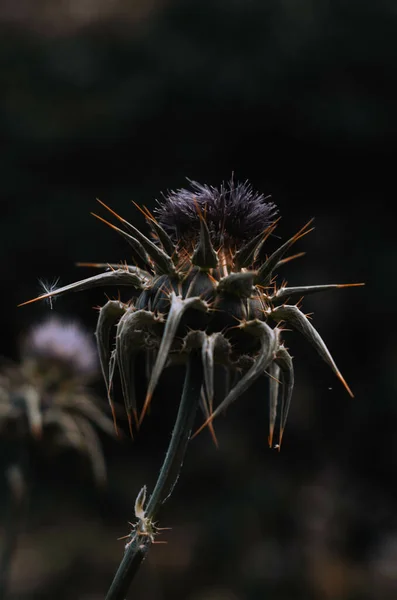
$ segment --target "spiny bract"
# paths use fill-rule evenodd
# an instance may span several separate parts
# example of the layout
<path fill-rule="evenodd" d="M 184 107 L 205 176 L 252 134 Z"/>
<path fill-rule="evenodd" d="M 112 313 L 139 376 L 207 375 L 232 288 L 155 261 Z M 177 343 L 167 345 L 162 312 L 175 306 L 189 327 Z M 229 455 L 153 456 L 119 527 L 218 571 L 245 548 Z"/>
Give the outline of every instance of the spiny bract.
<path fill-rule="evenodd" d="M 72 291 L 80 291 L 91 287 L 111 285 L 132 287 L 137 297 L 130 301 L 110 300 L 100 309 L 96 333 L 102 369 L 112 407 L 111 389 L 116 363 L 119 370 L 125 404 L 131 429 L 133 415 L 138 427 L 146 412 L 163 369 L 174 362 L 181 362 L 193 349 L 201 354 L 204 370 L 201 400 L 206 420 L 199 431 L 208 424 L 212 430 L 212 420 L 248 389 L 257 378 L 264 375 L 269 379 L 269 443 L 271 447 L 276 422 L 279 417 L 279 442 L 280 446 L 288 414 L 294 383 L 292 359 L 282 341 L 280 323 L 285 322 L 303 334 L 339 378 L 351 396 L 351 392 L 319 334 L 298 306 L 289 302 L 307 294 L 346 286 L 339 284 L 291 287 L 276 287 L 274 273 L 283 264 L 299 255 L 285 257 L 295 242 L 311 231 L 309 222 L 267 258 L 263 245 L 276 227 L 276 207 L 262 195 L 255 193 L 247 182 L 239 184 L 233 180 L 217 188 L 190 182 L 192 189 L 180 189 L 165 195 L 154 216 L 147 208 L 140 208 L 151 230 L 151 239 L 104 204 L 99 201 L 122 225 L 123 230 L 95 215 L 119 233 L 131 246 L 133 262 L 142 266 L 97 264 L 85 265 L 107 269 L 102 273 L 42 295 L 37 300 Z M 139 417 L 134 386 L 136 356 L 144 350 L 150 369 L 150 377 L 145 401 Z M 234 384 L 214 410 L 214 370 L 217 365 L 236 375 Z M 111 348 L 112 326 L 116 326 L 115 347 Z"/>

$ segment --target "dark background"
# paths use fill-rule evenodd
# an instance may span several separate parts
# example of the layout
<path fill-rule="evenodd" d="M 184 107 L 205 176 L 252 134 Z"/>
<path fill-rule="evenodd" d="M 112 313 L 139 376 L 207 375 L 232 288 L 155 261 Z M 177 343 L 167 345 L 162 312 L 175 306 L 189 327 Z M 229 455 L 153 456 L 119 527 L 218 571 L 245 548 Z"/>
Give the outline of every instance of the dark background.
<path fill-rule="evenodd" d="M 296 366 L 296 389 L 281 453 L 267 449 L 266 393 L 260 385 L 245 396 L 216 425 L 221 448 L 216 451 L 207 432 L 192 441 L 180 481 L 161 518 L 169 545 L 155 546 L 134 585 L 132 597 L 151 599 L 225 600 L 290 599 L 371 600 L 397 598 L 396 439 L 397 421 L 394 326 L 396 245 L 394 216 L 397 126 L 397 13 L 393 1 L 157 0 L 134 2 L 43 1 L 21 3 L 3 2 L 0 7 L 1 239 L 1 269 L 0 354 L 16 360 L 20 334 L 51 311 L 45 303 L 17 308 L 17 304 L 40 293 L 38 278 L 65 284 L 93 273 L 75 266 L 76 261 L 116 262 L 129 257 L 124 241 L 89 214 L 99 211 L 97 196 L 135 224 L 145 226 L 131 200 L 153 207 L 161 192 L 183 186 L 187 177 L 215 186 L 234 175 L 273 197 L 283 217 L 277 232 L 284 240 L 315 216 L 315 230 L 295 247 L 308 253 L 283 271 L 291 285 L 366 281 L 366 288 L 348 289 L 307 299 L 305 305 L 356 396 L 353 400 L 307 343 L 296 334 L 286 334 Z M 14 565 L 12 598 L 75 598 L 87 600 L 102 599 L 122 555 L 123 543 L 116 538 L 128 532 L 135 496 L 143 483 L 153 484 L 170 435 L 182 383 L 182 373 L 167 371 L 136 442 L 104 440 L 109 472 L 109 488 L 99 493 L 78 459 L 70 453 L 59 462 L 50 457 L 37 464 L 29 516 Z M 54 306 L 55 315 L 75 317 L 93 332 L 97 315 L 92 307 L 105 301 L 103 290 L 61 297 Z"/>

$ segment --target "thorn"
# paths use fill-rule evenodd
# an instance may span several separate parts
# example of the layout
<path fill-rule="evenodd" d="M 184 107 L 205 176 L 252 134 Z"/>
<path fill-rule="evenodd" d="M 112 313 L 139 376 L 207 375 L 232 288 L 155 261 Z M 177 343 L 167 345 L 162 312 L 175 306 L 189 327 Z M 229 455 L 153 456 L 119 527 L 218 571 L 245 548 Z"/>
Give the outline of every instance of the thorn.
<path fill-rule="evenodd" d="M 53 294 L 51 293 L 48 293 L 44 294 L 29 300 L 24 302 L 17 305 L 17 307 L 21 307 L 35 302 L 44 299 L 48 298 Z"/>
<path fill-rule="evenodd" d="M 269 427 L 269 431 L 268 442 L 269 448 L 272 448 L 273 441 L 274 429 L 274 425 L 273 425 Z"/>
<path fill-rule="evenodd" d="M 143 207 L 139 205 L 134 201 L 132 201 L 132 202 L 137 209 L 142 213 L 146 220 L 151 220 L 155 221 L 155 218 L 153 217 L 145 206 Z"/>
<path fill-rule="evenodd" d="M 293 255 L 280 260 L 277 266 L 280 266 L 285 264 L 297 258 L 299 258 L 307 254 L 305 253 L 307 252 L 300 252 Z"/>
<path fill-rule="evenodd" d="M 118 437 L 120 436 L 117 424 L 117 419 L 114 405 L 111 399 L 110 398 L 110 390 L 108 390 L 108 394 L 109 402 L 111 410 L 113 421 L 114 426 L 116 435 Z"/>
<path fill-rule="evenodd" d="M 364 286 L 367 284 L 363 283 L 349 283 L 347 284 L 337 284 L 338 289 L 339 288 L 350 287 L 355 287 Z"/>
<path fill-rule="evenodd" d="M 145 210 L 147 214 L 150 219 L 158 224 L 158 222 L 157 220 L 151 212 L 146 205 L 143 205 L 143 209 Z"/>
<path fill-rule="evenodd" d="M 91 262 L 77 262 L 76 261 L 75 266 L 82 267 L 86 267 L 101 268 L 105 267 L 105 264 L 103 263 Z"/>
<path fill-rule="evenodd" d="M 129 430 L 130 435 L 133 440 L 134 438 L 133 433 L 132 416 L 128 411 L 127 415 Z"/>
<path fill-rule="evenodd" d="M 344 378 L 340 372 L 341 371 L 337 371 L 337 376 L 342 383 L 349 394 L 353 399 L 354 397 L 354 395 Z"/>
<path fill-rule="evenodd" d="M 207 426 L 211 423 L 214 417 L 213 418 L 213 414 L 211 414 L 206 420 L 196 431 L 191 437 L 192 440 Z"/>
<path fill-rule="evenodd" d="M 108 221 L 95 213 L 91 212 L 90 214 L 99 220 L 106 224 L 110 227 L 116 231 L 121 231 L 119 228 Z M 121 220 L 121 217 L 120 218 Z"/>
<path fill-rule="evenodd" d="M 304 299 L 304 296 L 301 296 L 295 304 L 296 307 L 299 308 L 300 308 L 300 306 Z M 283 304 L 283 305 L 287 304 L 287 299 Z"/>
<path fill-rule="evenodd" d="M 282 384 L 282 382 L 277 378 L 269 373 L 269 372 L 265 370 L 264 372 L 266 376 L 267 376 L 275 381 L 280 384 Z"/>
<path fill-rule="evenodd" d="M 210 434 L 214 444 L 217 449 L 219 448 L 219 444 L 217 439 L 213 424 L 211 421 L 208 426 L 209 428 Z"/>
<path fill-rule="evenodd" d="M 138 425 L 138 430 L 142 424 L 144 418 L 150 404 L 152 397 L 152 395 L 148 393 L 145 399 L 144 405 L 139 418 Z"/>
<path fill-rule="evenodd" d="M 119 215 L 112 209 L 104 203 L 104 202 L 97 198 L 97 201 L 112 214 L 118 219 L 123 222 L 126 220 Z M 93 214 L 92 212 L 91 214 Z M 94 216 L 96 216 L 95 214 Z"/>
<path fill-rule="evenodd" d="M 213 411 L 212 410 L 212 406 L 207 404 L 207 399 L 205 393 L 202 393 L 202 399 L 206 418 L 208 418 Z M 208 425 L 211 437 L 217 449 L 219 446 L 214 427 L 212 422 Z"/>
<path fill-rule="evenodd" d="M 279 442 L 276 446 L 276 447 L 279 453 L 280 452 L 282 443 L 282 441 L 284 433 L 284 428 L 280 428 L 279 437 Z"/>

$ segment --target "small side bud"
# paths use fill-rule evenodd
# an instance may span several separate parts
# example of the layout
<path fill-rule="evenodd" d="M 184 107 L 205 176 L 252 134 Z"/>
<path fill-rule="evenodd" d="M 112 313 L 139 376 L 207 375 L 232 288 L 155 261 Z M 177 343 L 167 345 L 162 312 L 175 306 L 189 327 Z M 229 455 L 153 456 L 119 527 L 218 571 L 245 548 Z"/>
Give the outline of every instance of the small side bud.
<path fill-rule="evenodd" d="M 146 499 L 147 488 L 145 484 L 139 492 L 136 498 L 135 502 L 134 511 L 136 518 L 143 520 L 145 517 L 145 513 L 144 506 Z"/>

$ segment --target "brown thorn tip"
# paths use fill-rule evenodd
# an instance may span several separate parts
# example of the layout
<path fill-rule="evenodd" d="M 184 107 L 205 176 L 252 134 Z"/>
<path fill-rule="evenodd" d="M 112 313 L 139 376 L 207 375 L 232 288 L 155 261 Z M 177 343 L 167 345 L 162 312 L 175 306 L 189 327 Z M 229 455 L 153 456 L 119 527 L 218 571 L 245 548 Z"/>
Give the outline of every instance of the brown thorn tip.
<path fill-rule="evenodd" d="M 219 448 L 219 446 L 215 431 L 212 423 L 211 421 L 208 425 L 211 437 L 216 448 Z"/>
<path fill-rule="evenodd" d="M 95 213 L 91 212 L 91 215 L 106 224 L 113 229 L 117 231 L 121 231 L 119 228 L 108 221 Z"/>
<path fill-rule="evenodd" d="M 139 418 L 138 424 L 138 428 L 140 427 L 142 423 L 148 408 L 150 404 L 152 398 L 152 394 L 147 394 L 146 398 L 145 399 L 144 405 Z"/>
<path fill-rule="evenodd" d="M 207 419 L 196 431 L 191 437 L 191 439 L 193 439 L 207 426 L 211 423 L 214 417 L 212 414 L 211 416 L 207 418 Z"/>
<path fill-rule="evenodd" d="M 49 293 L 41 295 L 37 297 L 24 302 L 17 305 L 17 307 L 21 307 L 49 297 L 55 295 L 55 291 L 54 293 Z"/>
<path fill-rule="evenodd" d="M 117 422 L 114 405 L 113 406 L 113 402 L 109 401 L 110 406 L 114 425 L 116 436 L 119 437 L 119 432 L 117 424 Z"/>
<path fill-rule="evenodd" d="M 272 448 L 273 443 L 274 427 L 274 426 L 269 428 L 269 433 L 268 440 L 269 448 Z"/>
<path fill-rule="evenodd" d="M 142 213 L 145 218 L 145 219 L 154 221 L 155 220 L 146 207 L 142 207 L 132 200 L 132 202 L 137 209 Z"/>
<path fill-rule="evenodd" d="M 280 452 L 282 443 L 282 441 L 284 433 L 284 428 L 280 428 L 279 436 L 278 451 L 279 452 Z"/>
<path fill-rule="evenodd" d="M 132 439 L 134 438 L 133 433 L 132 416 L 128 411 L 127 415 L 129 430 L 130 436 Z"/>
<path fill-rule="evenodd" d="M 299 258 L 305 255 L 307 253 L 305 252 L 300 252 L 298 253 L 293 255 L 285 258 L 280 261 L 280 264 L 284 264 L 297 258 Z"/>
<path fill-rule="evenodd" d="M 119 220 L 125 222 L 125 219 L 124 219 L 102 201 L 99 199 L 97 199 L 98 202 Z M 93 214 L 95 213 L 90 213 Z M 93 215 L 96 216 L 98 215 Z"/>
<path fill-rule="evenodd" d="M 367 284 L 363 283 L 349 283 L 347 284 L 337 284 L 337 287 L 341 288 L 348 287 L 355 287 L 364 286 Z"/>
<path fill-rule="evenodd" d="M 154 216 L 150 211 L 147 206 L 143 205 L 143 207 L 147 214 L 150 219 L 157 223 L 158 223 L 157 219 Z"/>
<path fill-rule="evenodd" d="M 340 372 L 338 370 L 337 375 L 340 380 L 351 397 L 354 398 L 354 395 L 349 386 L 345 380 Z"/>

